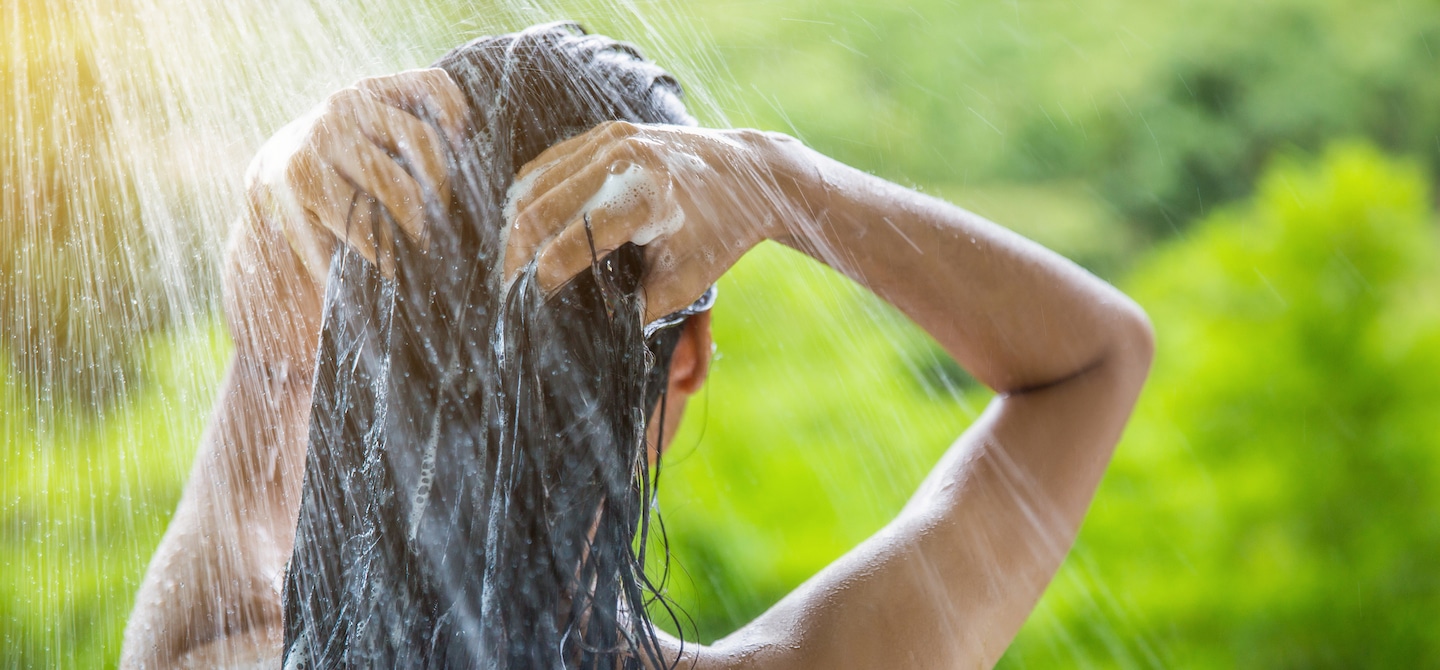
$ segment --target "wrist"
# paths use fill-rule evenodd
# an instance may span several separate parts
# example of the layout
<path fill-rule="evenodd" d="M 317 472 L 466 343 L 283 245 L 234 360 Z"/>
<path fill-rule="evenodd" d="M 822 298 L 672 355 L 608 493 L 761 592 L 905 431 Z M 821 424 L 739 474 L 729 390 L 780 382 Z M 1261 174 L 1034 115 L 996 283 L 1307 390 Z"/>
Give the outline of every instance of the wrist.
<path fill-rule="evenodd" d="M 806 238 L 829 217 L 834 191 L 833 176 L 825 173 L 824 166 L 828 159 L 791 136 L 779 132 L 747 131 L 749 143 L 758 159 L 757 172 L 770 178 L 766 186 L 770 193 L 761 194 L 770 203 L 772 215 L 766 218 L 766 238 L 794 247 Z"/>
<path fill-rule="evenodd" d="M 814 256 L 817 249 L 833 247 L 842 238 L 852 237 L 856 231 L 850 229 L 854 225 L 858 206 L 865 203 L 855 200 L 868 186 L 865 181 L 873 176 L 837 161 L 793 139 L 787 137 L 775 149 L 782 157 L 778 160 L 786 177 L 780 183 L 788 204 L 777 235 L 771 239 Z"/>

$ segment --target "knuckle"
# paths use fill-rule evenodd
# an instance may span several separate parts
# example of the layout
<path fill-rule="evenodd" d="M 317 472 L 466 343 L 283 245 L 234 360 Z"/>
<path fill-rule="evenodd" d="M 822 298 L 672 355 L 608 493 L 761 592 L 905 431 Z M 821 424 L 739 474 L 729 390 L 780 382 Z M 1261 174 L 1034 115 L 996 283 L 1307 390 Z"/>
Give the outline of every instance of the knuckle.
<path fill-rule="evenodd" d="M 286 162 L 279 174 L 283 185 L 293 188 L 308 183 L 310 171 L 308 163 L 303 156 L 296 156 Z"/>
<path fill-rule="evenodd" d="M 534 215 L 529 211 L 518 214 L 512 224 L 507 246 L 513 249 L 518 248 L 522 249 L 529 248 L 533 243 L 535 236 Z"/>
<path fill-rule="evenodd" d="M 336 111 L 353 108 L 364 95 L 359 87 L 365 85 L 366 80 L 362 80 L 354 86 L 341 89 L 332 93 L 326 98 L 325 103 L 327 110 Z"/>
<path fill-rule="evenodd" d="M 415 128 L 414 139 L 425 150 L 427 159 L 433 160 L 439 155 L 441 145 L 440 136 L 433 127 L 426 123 L 421 123 Z"/>
<path fill-rule="evenodd" d="M 788 134 L 776 131 L 763 131 L 756 139 L 766 141 L 778 146 L 793 146 L 799 144 L 799 140 Z"/>
<path fill-rule="evenodd" d="M 756 129 L 747 128 L 737 131 L 738 139 L 745 143 L 750 144 L 757 143 L 769 137 L 769 133 Z"/>
<path fill-rule="evenodd" d="M 653 142 L 649 142 L 637 136 L 632 135 L 627 137 L 617 144 L 616 151 L 618 158 L 624 158 L 639 163 L 653 163 L 656 156 L 656 147 Z"/>
<path fill-rule="evenodd" d="M 654 171 L 658 176 L 668 178 L 670 170 L 661 154 L 665 151 L 660 144 L 637 137 L 625 142 L 631 146 L 631 160 L 642 165 L 648 170 Z"/>
<path fill-rule="evenodd" d="M 442 85 L 450 83 L 451 80 L 447 71 L 441 68 L 435 67 L 414 70 L 409 73 L 416 80 L 432 85 Z"/>
<path fill-rule="evenodd" d="M 635 135 L 639 129 L 637 125 L 628 121 L 621 120 L 608 121 L 605 130 L 611 137 L 620 138 L 627 138 Z"/>
<path fill-rule="evenodd" d="M 393 77 L 381 76 L 362 77 L 350 88 L 357 93 L 371 92 L 384 87 L 388 80 L 394 79 Z"/>
<path fill-rule="evenodd" d="M 418 182 L 412 179 L 400 179 L 397 185 L 408 203 L 415 207 L 423 207 L 423 201 L 422 190 Z"/>

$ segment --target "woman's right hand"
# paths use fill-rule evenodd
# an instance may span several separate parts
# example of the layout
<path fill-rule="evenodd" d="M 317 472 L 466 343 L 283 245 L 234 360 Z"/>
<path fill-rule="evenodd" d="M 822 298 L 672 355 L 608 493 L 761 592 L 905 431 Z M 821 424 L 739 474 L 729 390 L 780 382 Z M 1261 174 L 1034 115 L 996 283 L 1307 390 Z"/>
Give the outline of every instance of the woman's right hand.
<path fill-rule="evenodd" d="M 385 212 L 412 240 L 424 240 L 425 203 L 443 202 L 450 196 L 442 142 L 459 143 L 465 128 L 468 107 L 459 88 L 444 70 L 431 68 L 366 79 L 335 93 L 304 116 L 282 128 L 261 148 L 246 174 L 249 201 L 259 217 L 281 233 L 314 282 L 323 284 L 336 243 L 343 241 L 387 273 L 388 225 L 379 225 Z"/>
<path fill-rule="evenodd" d="M 391 230 L 386 215 L 408 236 L 423 242 L 425 205 L 449 197 L 443 141 L 458 145 L 465 130 L 468 106 L 456 83 L 442 69 L 425 69 L 366 79 L 336 93 L 302 117 L 282 128 L 259 150 L 246 175 L 249 213 L 233 231 L 225 254 L 224 305 L 239 358 L 262 365 L 306 369 L 311 363 L 320 329 L 322 304 L 331 258 L 341 242 L 378 265 L 382 272 L 391 273 Z"/>

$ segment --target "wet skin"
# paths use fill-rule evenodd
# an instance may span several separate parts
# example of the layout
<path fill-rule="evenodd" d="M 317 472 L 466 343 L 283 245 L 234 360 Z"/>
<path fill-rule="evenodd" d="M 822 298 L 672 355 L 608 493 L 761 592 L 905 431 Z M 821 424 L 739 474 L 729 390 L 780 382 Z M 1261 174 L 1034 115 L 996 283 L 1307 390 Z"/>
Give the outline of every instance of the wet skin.
<path fill-rule="evenodd" d="M 998 393 L 988 410 L 953 444 L 896 519 L 738 631 L 708 646 L 684 645 L 682 668 L 988 667 L 998 661 L 1067 553 L 1149 370 L 1154 338 L 1144 312 L 1121 293 L 1063 258 L 979 216 L 829 159 L 786 136 L 758 131 L 616 124 L 603 125 L 550 149 L 521 171 L 530 188 L 517 194 L 504 264 L 507 276 L 534 260 L 543 287 L 553 287 L 590 265 L 582 214 L 588 213 L 593 240 L 601 251 L 654 233 L 657 217 L 679 215 L 684 222 L 647 244 L 647 320 L 686 306 L 751 248 L 766 240 L 788 245 L 853 278 L 908 315 L 975 377 Z M 236 350 L 183 499 L 150 567 L 126 632 L 122 666 L 237 665 L 279 657 L 281 634 L 279 580 L 292 549 L 299 503 L 325 264 L 336 245 L 345 244 L 386 267 L 389 240 L 347 236 L 346 219 L 390 213 L 406 234 L 423 239 L 423 199 L 447 193 L 437 145 L 463 132 L 464 101 L 444 71 L 431 69 L 366 80 L 334 96 L 267 142 L 248 172 L 250 208 L 233 229 L 225 259 L 225 310 Z M 703 384 L 711 351 L 707 318 L 689 322 L 672 367 L 666 433 L 674 434 L 687 397 Z M 634 169 L 648 177 L 662 196 L 586 210 L 607 179 Z M 409 172 L 389 157 L 402 155 Z"/>

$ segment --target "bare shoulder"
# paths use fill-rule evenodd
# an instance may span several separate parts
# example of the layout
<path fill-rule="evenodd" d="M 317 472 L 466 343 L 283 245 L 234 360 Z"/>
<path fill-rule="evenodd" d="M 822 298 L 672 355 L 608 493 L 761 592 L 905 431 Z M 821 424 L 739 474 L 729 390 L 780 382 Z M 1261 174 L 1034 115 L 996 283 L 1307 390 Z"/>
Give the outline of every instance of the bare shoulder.
<path fill-rule="evenodd" d="M 738 644 L 721 640 L 712 645 L 705 645 L 690 641 L 682 641 L 662 631 L 658 632 L 662 657 L 676 670 L 726 670 L 740 668 L 785 667 L 800 667 L 793 665 L 783 665 L 775 663 L 775 652 L 780 649 L 779 645 L 756 642 Z"/>

